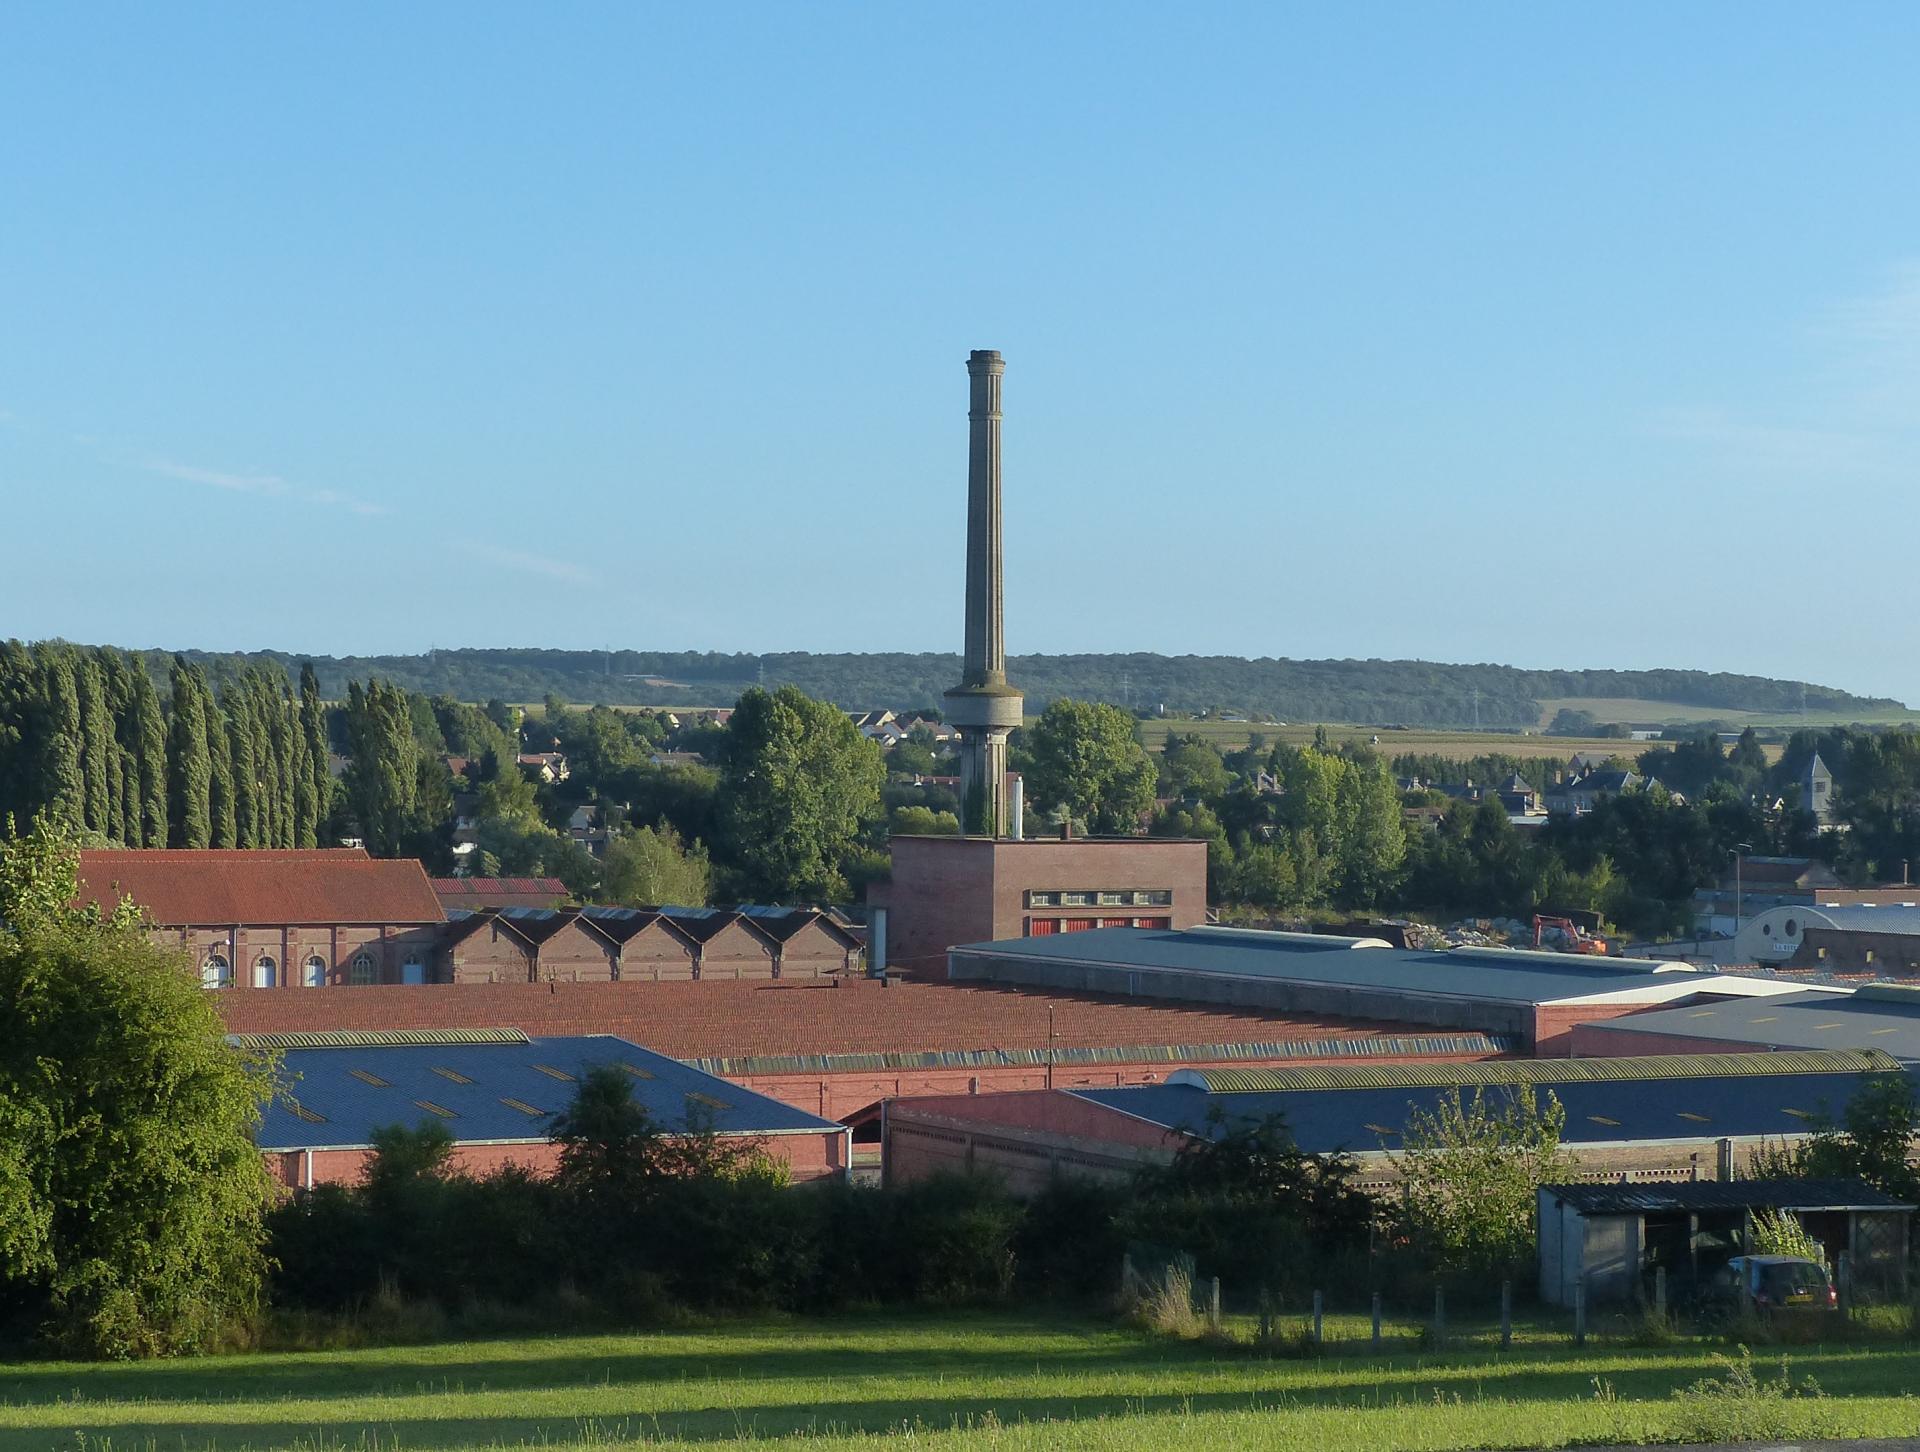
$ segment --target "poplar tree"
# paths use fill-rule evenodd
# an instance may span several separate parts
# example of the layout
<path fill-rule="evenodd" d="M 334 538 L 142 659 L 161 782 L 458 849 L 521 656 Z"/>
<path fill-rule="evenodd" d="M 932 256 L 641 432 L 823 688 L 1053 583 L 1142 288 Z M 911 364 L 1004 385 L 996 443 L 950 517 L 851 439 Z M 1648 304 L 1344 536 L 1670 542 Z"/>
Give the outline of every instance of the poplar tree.
<path fill-rule="evenodd" d="M 256 756 L 250 697 L 244 679 L 226 685 L 221 694 L 230 753 L 234 828 L 233 844 L 244 849 L 263 846 L 259 808 L 259 765 Z"/>
<path fill-rule="evenodd" d="M 311 663 L 302 664 L 300 683 L 300 727 L 305 743 L 313 803 L 312 812 L 314 843 L 318 842 L 318 834 L 330 814 L 332 801 L 332 778 L 329 770 L 325 707 L 321 699 L 317 678 Z"/>
<path fill-rule="evenodd" d="M 119 765 L 104 677 L 97 657 L 89 652 L 74 652 L 71 659 L 81 724 L 82 816 L 86 829 L 108 839 L 119 836 Z"/>
<path fill-rule="evenodd" d="M 166 728 L 156 692 L 143 660 L 136 660 L 132 669 L 135 751 L 139 775 L 140 844 L 150 847 L 162 847 L 168 845 L 168 744 Z"/>
<path fill-rule="evenodd" d="M 140 822 L 140 791 L 137 755 L 137 720 L 135 716 L 131 668 L 121 653 L 109 647 L 100 649 L 97 654 L 113 730 L 113 747 L 115 762 L 116 827 L 111 835 L 126 845 L 136 847 L 142 845 Z"/>
<path fill-rule="evenodd" d="M 230 727 L 219 707 L 203 675 L 195 682 L 206 724 L 206 734 L 210 764 L 209 809 L 212 847 L 231 848 L 237 844 L 236 807 Z"/>
<path fill-rule="evenodd" d="M 172 714 L 168 744 L 169 845 L 184 848 L 205 848 L 211 844 L 211 756 L 207 733 L 207 722 L 196 671 L 180 655 L 175 655 L 171 674 Z"/>
<path fill-rule="evenodd" d="M 84 779 L 80 746 L 84 729 L 73 663 L 66 650 L 56 647 L 38 646 L 39 663 L 38 780 L 35 798 L 51 813 L 56 823 L 75 828 L 84 827 Z"/>
<path fill-rule="evenodd" d="M 296 765 L 294 745 L 298 733 L 293 716 L 292 701 L 284 673 L 279 673 L 270 681 L 263 678 L 262 692 L 269 705 L 269 737 L 274 763 L 273 779 L 275 836 L 274 845 L 285 848 L 296 847 Z"/>
<path fill-rule="evenodd" d="M 370 853 L 385 858 L 398 855 L 404 840 L 413 827 L 414 807 L 419 785 L 418 750 L 406 691 L 371 679 L 363 692 L 357 682 L 350 683 L 347 716 L 350 762 L 345 780 L 347 799 Z"/>

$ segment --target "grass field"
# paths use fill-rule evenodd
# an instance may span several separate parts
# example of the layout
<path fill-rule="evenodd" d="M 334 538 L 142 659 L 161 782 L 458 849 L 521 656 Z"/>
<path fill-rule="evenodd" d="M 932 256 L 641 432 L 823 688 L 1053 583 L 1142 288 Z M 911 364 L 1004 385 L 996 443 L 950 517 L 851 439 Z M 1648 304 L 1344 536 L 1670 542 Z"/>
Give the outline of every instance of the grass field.
<path fill-rule="evenodd" d="M 1792 1352 L 1792 1378 L 1815 1377 L 1825 1394 L 1816 1400 L 1676 1400 L 1674 1390 L 1723 1371 L 1714 1348 L 1693 1345 L 1645 1350 L 1523 1345 L 1510 1352 L 1273 1360 L 1064 1319 L 930 1313 L 736 1325 L 724 1329 L 639 1335 L 474 1341 L 395 1349 L 237 1356 L 128 1366 L 62 1363 L 0 1366 L 0 1452 L 133 1452 L 137 1449 L 603 1447 L 631 1443 L 684 1448 L 743 1441 L 792 1441 L 801 1446 L 1051 1449 L 1244 1448 L 1346 1452 L 1561 1446 L 1573 1443 L 1707 1440 L 1716 1437 L 1911 1436 L 1920 1430 L 1920 1350 L 1806 1346 Z M 1777 1354 L 1756 1369 L 1777 1376 Z"/>

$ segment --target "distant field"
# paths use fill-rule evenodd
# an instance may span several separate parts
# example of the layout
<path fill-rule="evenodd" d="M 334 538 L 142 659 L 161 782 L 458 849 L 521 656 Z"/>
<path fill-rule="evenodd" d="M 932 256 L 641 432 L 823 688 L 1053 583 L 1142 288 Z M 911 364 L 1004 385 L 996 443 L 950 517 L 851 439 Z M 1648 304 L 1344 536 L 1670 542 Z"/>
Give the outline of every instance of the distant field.
<path fill-rule="evenodd" d="M 1496 732 L 1397 730 L 1346 724 L 1327 724 L 1323 727 L 1332 744 L 1348 741 L 1371 743 L 1377 736 L 1379 752 L 1390 757 L 1405 754 L 1431 755 L 1462 760 L 1485 754 L 1502 754 L 1527 759 L 1563 760 L 1581 752 L 1634 757 L 1646 750 L 1648 744 L 1618 739 L 1525 735 Z M 1141 723 L 1141 736 L 1149 751 L 1160 751 L 1169 732 L 1200 735 L 1225 752 L 1245 747 L 1256 732 L 1270 744 L 1309 745 L 1320 727 L 1307 723 L 1281 726 L 1203 721 L 1151 721 Z M 1778 759 L 1779 747 L 1768 748 L 1769 759 Z"/>
<path fill-rule="evenodd" d="M 787 1446 L 802 1452 L 840 1448 L 1142 1452 L 1166 1447 L 1281 1452 L 1412 1452 L 1690 1441 L 1912 1436 L 1920 1357 L 1911 1346 L 1801 1346 L 1790 1351 L 1792 1380 L 1817 1379 L 1820 1398 L 1703 1403 L 1676 1399 L 1675 1390 L 1725 1373 L 1724 1347 L 1687 1342 L 1654 1350 L 1599 1342 L 1577 1351 L 1558 1335 L 1517 1337 L 1515 1349 L 1375 1355 L 1358 1348 L 1316 1359 L 1265 1359 L 1245 1348 L 1162 1341 L 1094 1321 L 1053 1315 L 933 1313 L 745 1322 L 705 1330 L 444 1343 L 353 1351 L 264 1354 L 132 1364 L 0 1364 L 0 1452 L 234 1452 L 419 1449 Z M 1754 1370 L 1768 1381 L 1781 1375 L 1779 1351 L 1756 1354 Z"/>
<path fill-rule="evenodd" d="M 1550 723 L 1561 708 L 1591 712 L 1598 722 L 1655 725 L 1674 725 L 1721 720 L 1732 726 L 1778 727 L 1784 729 L 1860 724 L 1901 724 L 1920 720 L 1920 712 L 1906 711 L 1876 713 L 1807 711 L 1804 716 L 1797 711 L 1755 712 L 1631 698 L 1573 697 L 1542 700 L 1541 726 Z"/>

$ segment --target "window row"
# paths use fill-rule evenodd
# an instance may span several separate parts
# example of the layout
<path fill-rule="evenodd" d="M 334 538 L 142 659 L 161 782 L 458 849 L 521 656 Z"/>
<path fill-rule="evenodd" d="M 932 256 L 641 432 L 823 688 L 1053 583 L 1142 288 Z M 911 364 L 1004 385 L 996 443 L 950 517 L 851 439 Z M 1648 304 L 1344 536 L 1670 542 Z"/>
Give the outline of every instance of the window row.
<path fill-rule="evenodd" d="M 224 954 L 213 952 L 204 959 L 201 968 L 201 984 L 204 989 L 225 989 L 233 987 L 235 980 L 232 965 Z M 378 967 L 372 955 L 362 951 L 350 961 L 347 981 L 353 986 L 370 986 L 379 982 Z M 280 966 L 272 956 L 262 953 L 252 965 L 252 986 L 256 988 L 278 988 L 281 983 Z M 302 987 L 317 988 L 326 986 L 328 979 L 328 963 L 321 955 L 315 954 L 306 958 L 298 981 Z M 417 956 L 408 958 L 401 969 L 401 983 L 422 984 L 426 982 L 425 964 Z"/>
<path fill-rule="evenodd" d="M 1030 891 L 1025 894 L 1027 907 L 1161 906 L 1170 906 L 1173 899 L 1171 890 L 1079 890 Z"/>
<path fill-rule="evenodd" d="M 1025 924 L 1025 936 L 1043 936 L 1116 927 L 1127 927 L 1153 929 L 1167 929 L 1171 927 L 1170 916 L 1145 917 L 1029 918 Z"/>

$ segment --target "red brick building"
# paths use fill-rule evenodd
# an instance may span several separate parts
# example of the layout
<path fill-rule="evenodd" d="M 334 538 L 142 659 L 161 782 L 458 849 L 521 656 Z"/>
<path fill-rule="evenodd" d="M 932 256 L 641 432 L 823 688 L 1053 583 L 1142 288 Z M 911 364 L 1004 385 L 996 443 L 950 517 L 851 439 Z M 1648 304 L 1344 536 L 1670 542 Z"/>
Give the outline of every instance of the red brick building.
<path fill-rule="evenodd" d="M 884 929 L 875 929 L 876 956 L 883 931 L 887 969 L 927 977 L 945 976 L 947 950 L 954 945 L 1121 926 L 1182 928 L 1206 921 L 1206 843 L 1196 840 L 1139 837 L 1023 839 L 939 836 L 891 837 L 892 879 L 869 893 L 869 906 L 884 909 Z"/>
<path fill-rule="evenodd" d="M 858 937 L 826 914 L 807 908 L 649 909 L 589 907 L 553 909 L 518 908 L 456 915 L 445 931 L 441 960 L 433 981 L 461 984 L 720 981 L 820 978 L 859 970 L 863 946 Z"/>
<path fill-rule="evenodd" d="M 561 879 L 545 877 L 455 877 L 431 879 L 433 889 L 447 911 L 516 907 L 555 907 L 568 902 L 570 895 Z"/>
<path fill-rule="evenodd" d="M 428 982 L 446 916 L 418 860 L 375 860 L 360 849 L 264 850 L 146 850 L 85 851 L 80 856 L 80 899 L 110 906 L 129 897 L 147 912 L 156 940 L 190 953 L 209 988 L 282 989 Z"/>

